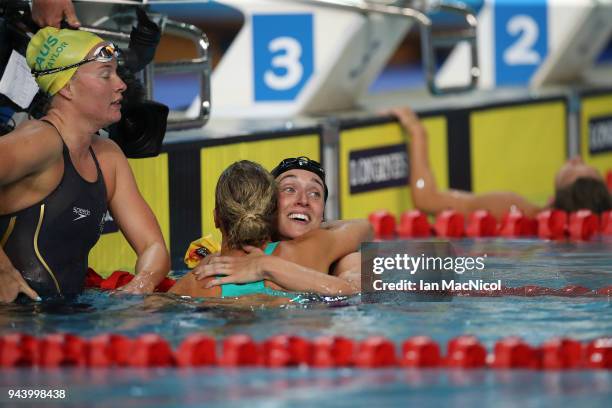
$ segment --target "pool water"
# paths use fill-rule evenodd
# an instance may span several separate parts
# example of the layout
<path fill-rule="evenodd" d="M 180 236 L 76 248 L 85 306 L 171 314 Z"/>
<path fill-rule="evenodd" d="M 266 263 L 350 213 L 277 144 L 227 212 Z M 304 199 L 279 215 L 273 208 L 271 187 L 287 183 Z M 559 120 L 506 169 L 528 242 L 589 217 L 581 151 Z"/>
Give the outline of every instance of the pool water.
<path fill-rule="evenodd" d="M 390 302 L 379 304 L 363 304 L 359 295 L 348 298 L 322 298 L 314 296 L 306 303 L 274 308 L 259 307 L 241 308 L 231 307 L 231 301 L 187 300 L 167 295 L 131 296 L 88 290 L 73 302 L 65 304 L 0 305 L 1 334 L 20 332 L 38 336 L 56 332 L 69 332 L 88 337 L 110 332 L 135 337 L 143 333 L 158 333 L 176 348 L 189 333 L 204 333 L 220 339 L 232 334 L 245 333 L 260 341 L 276 334 L 291 334 L 312 338 L 324 335 L 339 335 L 359 340 L 374 335 L 383 335 L 398 345 L 412 335 L 429 335 L 444 348 L 447 341 L 461 334 L 474 334 L 490 351 L 496 341 L 506 336 L 521 336 L 528 344 L 536 345 L 553 337 L 565 336 L 585 342 L 612 334 L 612 305 L 610 297 L 576 296 L 543 296 L 455 297 L 449 302 Z M 68 400 L 44 403 L 66 406 L 172 406 L 304 406 L 405 405 L 408 401 L 425 407 L 482 405 L 513 406 L 520 404 L 526 406 L 607 406 L 612 397 L 612 374 L 608 371 L 578 371 L 552 372 L 521 370 L 516 371 L 414 370 L 308 369 L 302 368 L 233 370 L 217 368 L 195 369 L 97 369 L 65 368 L 60 370 L 34 369 L 0 370 L 0 387 L 3 394 L 9 387 L 64 386 L 68 392 Z M 476 274 L 464 273 L 459 279 L 477 278 L 500 279 L 505 287 L 539 285 L 557 289 L 573 284 L 595 289 L 612 284 L 612 241 L 602 239 L 588 243 L 548 242 L 536 240 L 511 240 L 486 239 L 453 241 L 458 255 L 488 256 L 485 270 Z M 6 396 L 0 394 L 0 406 L 11 406 Z"/>

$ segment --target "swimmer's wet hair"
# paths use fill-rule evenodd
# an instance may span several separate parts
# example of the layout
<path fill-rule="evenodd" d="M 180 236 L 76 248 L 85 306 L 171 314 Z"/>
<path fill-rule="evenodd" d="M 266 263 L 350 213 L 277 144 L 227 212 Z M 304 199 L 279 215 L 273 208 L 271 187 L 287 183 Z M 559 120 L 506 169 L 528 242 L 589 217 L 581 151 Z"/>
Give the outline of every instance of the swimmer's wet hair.
<path fill-rule="evenodd" d="M 590 209 L 593 213 L 600 214 L 608 210 L 612 209 L 612 198 L 604 182 L 595 178 L 587 177 L 581 177 L 571 184 L 556 191 L 553 207 L 568 212 L 572 212 L 583 209 Z"/>
<path fill-rule="evenodd" d="M 232 164 L 220 175 L 216 188 L 215 201 L 217 220 L 225 234 L 224 238 L 229 248 L 238 249 L 245 245 L 260 246 L 271 238 L 276 219 L 278 193 L 275 181 L 271 174 L 260 165 L 250 161 L 243 160 Z"/>

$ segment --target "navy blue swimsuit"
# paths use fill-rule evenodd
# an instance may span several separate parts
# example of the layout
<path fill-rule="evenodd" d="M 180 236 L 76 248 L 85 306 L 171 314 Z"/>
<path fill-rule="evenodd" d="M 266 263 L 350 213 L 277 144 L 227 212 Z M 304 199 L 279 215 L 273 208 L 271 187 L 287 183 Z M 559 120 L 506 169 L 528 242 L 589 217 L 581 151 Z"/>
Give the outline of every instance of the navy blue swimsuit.
<path fill-rule="evenodd" d="M 64 172 L 61 181 L 54 191 L 39 203 L 11 214 L 0 215 L 0 243 L 15 268 L 20 271 L 28 284 L 43 298 L 73 296 L 83 291 L 87 269 L 89 252 L 98 240 L 102 229 L 107 206 L 106 188 L 100 167 L 92 148 L 90 151 L 97 168 L 97 181 L 89 182 L 83 179 L 73 166 L 67 146 L 63 143 Z"/>

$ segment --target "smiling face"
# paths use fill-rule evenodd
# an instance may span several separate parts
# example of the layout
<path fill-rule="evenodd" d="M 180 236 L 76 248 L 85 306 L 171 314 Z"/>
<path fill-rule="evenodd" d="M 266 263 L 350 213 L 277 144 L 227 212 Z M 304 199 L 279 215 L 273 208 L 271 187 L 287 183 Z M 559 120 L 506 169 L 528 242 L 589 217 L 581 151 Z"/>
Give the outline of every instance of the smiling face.
<path fill-rule="evenodd" d="M 577 156 L 566 161 L 566 162 L 557 173 L 555 180 L 555 188 L 558 189 L 568 186 L 579 178 L 593 178 L 599 180 L 603 180 L 603 178 L 595 168 L 584 163 L 581 157 Z"/>
<path fill-rule="evenodd" d="M 84 111 L 83 113 L 99 124 L 101 128 L 113 123 L 118 122 L 121 118 L 121 107 L 122 93 L 126 90 L 126 85 L 117 74 L 116 70 L 117 66 L 117 62 L 114 58 L 112 61 L 106 62 L 93 61 L 80 66 L 71 81 L 71 86 L 75 96 L 78 100 L 79 108 Z"/>
<path fill-rule="evenodd" d="M 314 229 L 319 228 L 323 219 L 324 207 L 324 192 L 323 181 L 315 174 L 306 170 L 295 169 L 284 172 L 276 179 L 279 187 L 278 216 L 278 232 L 283 239 L 294 239 Z"/>

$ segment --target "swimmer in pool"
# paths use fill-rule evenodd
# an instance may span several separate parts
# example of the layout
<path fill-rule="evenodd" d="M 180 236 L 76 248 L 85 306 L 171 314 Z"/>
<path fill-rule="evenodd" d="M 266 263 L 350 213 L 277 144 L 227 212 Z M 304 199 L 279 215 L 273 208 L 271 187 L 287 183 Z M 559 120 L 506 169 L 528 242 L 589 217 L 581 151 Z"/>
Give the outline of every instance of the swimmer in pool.
<path fill-rule="evenodd" d="M 275 227 L 278 212 L 284 212 L 279 206 L 278 191 L 274 178 L 258 164 L 247 161 L 241 161 L 233 164 L 224 171 L 218 181 L 215 196 L 215 224 L 222 232 L 222 240 L 220 258 L 253 258 L 261 255 L 247 257 L 247 252 L 243 248 L 247 246 L 260 249 L 266 258 L 273 253 L 274 259 L 291 262 L 302 267 L 304 274 L 312 276 L 307 281 L 310 286 L 314 280 L 321 286 L 325 286 L 325 279 L 339 279 L 327 275 L 330 265 L 336 260 L 356 250 L 362 241 L 368 239 L 371 234 L 371 228 L 365 219 L 353 221 L 327 229 L 316 229 L 294 240 L 271 242 Z M 292 274 L 284 274 L 282 268 L 280 273 L 272 275 L 265 271 L 257 271 L 259 280 L 249 276 L 245 279 L 228 283 L 226 278 L 207 277 L 201 282 L 196 280 L 193 271 L 186 275 L 171 289 L 171 293 L 201 297 L 230 297 L 257 294 L 274 294 L 273 290 L 290 291 L 307 291 L 299 289 L 292 289 Z M 224 275 L 223 264 L 219 263 L 215 266 Z M 323 202 L 323 187 L 317 190 Z M 314 214 L 302 208 L 301 215 Z M 310 190 L 313 197 L 318 195 L 314 190 Z"/>
<path fill-rule="evenodd" d="M 126 86 L 116 73 L 117 63 L 114 45 L 93 34 L 82 31 L 48 27 L 38 31 L 32 38 L 27 49 L 27 61 L 40 88 L 52 97 L 49 110 L 41 120 L 27 120 L 12 132 L 0 138 L 0 302 L 12 302 L 21 291 L 32 299 L 77 295 L 84 287 L 89 252 L 99 238 L 108 207 L 120 229 L 137 254 L 136 277 L 122 290 L 131 293 L 150 293 L 169 271 L 169 256 L 158 224 L 154 215 L 140 193 L 125 155 L 113 141 L 101 138 L 96 134 L 98 130 L 120 120 L 122 94 Z"/>
<path fill-rule="evenodd" d="M 331 268 L 323 274 L 274 256 L 264 256 L 260 250 L 252 247 L 245 247 L 252 256 L 244 258 L 212 256 L 205 260 L 193 271 L 198 280 L 217 275 L 227 276 L 208 283 L 214 285 L 229 283 L 258 281 L 263 273 L 272 281 L 282 280 L 282 286 L 291 291 L 314 293 L 322 295 L 351 295 L 361 291 L 360 256 L 356 251 L 336 261 Z M 325 180 L 325 171 L 319 163 L 306 157 L 284 159 L 272 170 L 279 187 L 277 230 L 277 238 L 282 241 L 298 239 L 309 232 L 320 228 L 333 230 L 354 222 L 365 223 L 365 220 L 323 222 L 324 207 L 328 192 Z"/>
<path fill-rule="evenodd" d="M 420 210 L 429 214 L 436 214 L 449 208 L 466 214 L 483 208 L 499 219 L 511 209 L 518 209 L 528 216 L 534 216 L 544 208 L 530 202 L 515 192 L 495 192 L 483 194 L 475 194 L 464 191 L 452 190 L 442 191 L 438 190 L 428 159 L 428 149 L 427 134 L 417 115 L 408 107 L 395 109 L 391 111 L 411 137 L 410 152 L 410 186 L 413 203 Z M 602 177 L 595 168 L 584 163 L 581 158 L 577 157 L 567 161 L 557 173 L 554 181 L 555 197 L 551 207 L 570 212 L 582 209 L 588 209 L 598 214 L 612 208 L 612 200 Z"/>

